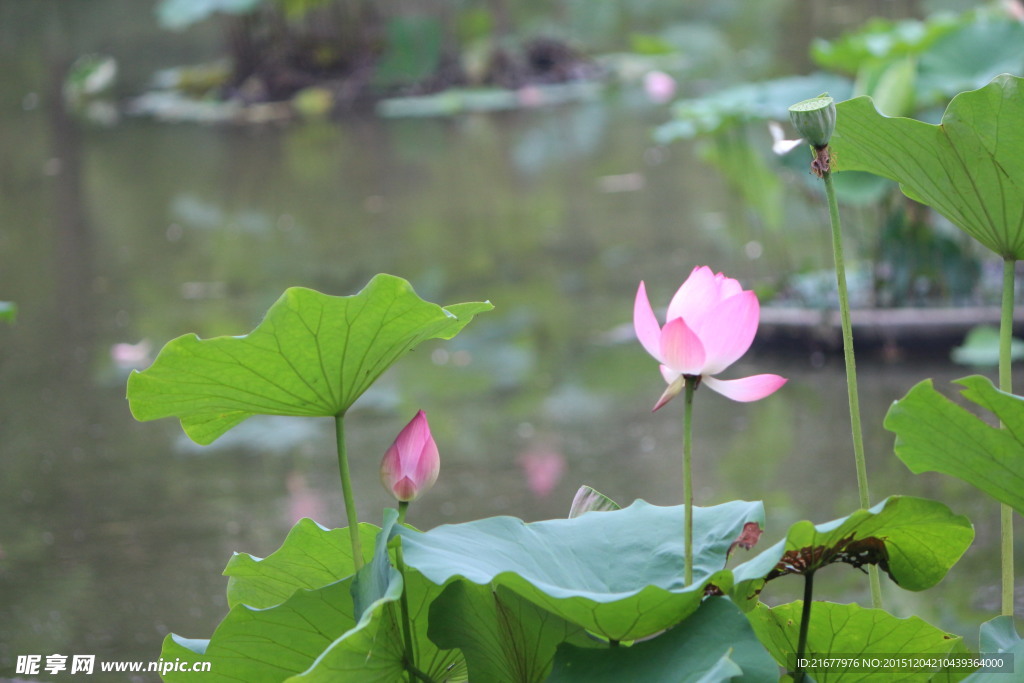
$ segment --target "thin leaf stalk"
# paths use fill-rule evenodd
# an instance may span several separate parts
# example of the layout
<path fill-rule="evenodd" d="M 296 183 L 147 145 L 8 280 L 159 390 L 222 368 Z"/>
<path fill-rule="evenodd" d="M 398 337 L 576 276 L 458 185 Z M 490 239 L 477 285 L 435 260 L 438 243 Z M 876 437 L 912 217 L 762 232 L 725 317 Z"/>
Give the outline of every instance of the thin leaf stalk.
<path fill-rule="evenodd" d="M 346 449 L 344 426 L 344 414 L 335 416 L 337 450 L 342 490 L 348 524 L 354 569 L 358 571 L 364 564 L 359 531 L 357 510 L 355 504 Z"/>
<path fill-rule="evenodd" d="M 804 576 L 804 590 L 801 619 L 800 623 L 795 665 L 793 675 L 794 683 L 803 683 L 806 679 L 806 674 L 802 665 L 802 661 L 805 657 L 806 653 L 807 640 L 813 601 L 813 583 L 814 571 L 808 571 Z"/>
<path fill-rule="evenodd" d="M 406 574 L 401 540 L 399 540 L 395 554 L 396 567 L 403 579 L 403 587 L 400 597 L 400 609 L 402 624 L 405 666 L 412 680 L 422 680 L 420 671 L 415 667 L 415 652 L 413 644 L 411 622 L 408 604 Z M 408 501 L 400 501 L 398 509 L 398 524 L 404 524 L 409 503 Z"/>
<path fill-rule="evenodd" d="M 855 359 L 849 298 L 842 241 L 841 225 L 837 200 L 830 169 L 826 168 L 821 174 L 827 198 L 831 228 L 834 262 L 840 310 L 844 356 L 853 446 L 860 507 L 865 510 L 870 507 L 870 496 L 867 476 Z M 873 608 L 882 609 L 881 585 L 877 568 L 873 564 L 869 570 L 869 579 Z"/>
<path fill-rule="evenodd" d="M 690 585 L 693 580 L 693 508 L 692 457 L 692 425 L 693 399 L 699 378 L 685 377 L 684 413 L 683 434 L 683 478 L 684 500 L 685 565 L 684 576 L 685 585 Z"/>
<path fill-rule="evenodd" d="M 1003 284 L 1001 306 L 999 358 L 999 386 L 1002 391 L 1012 394 L 1012 359 L 1011 355 L 1012 345 L 1015 279 L 1015 259 L 1005 257 L 1003 267 Z M 1014 612 L 1014 550 L 1013 509 L 1003 502 L 1000 506 L 1001 564 L 1001 615 L 1012 616 Z"/>

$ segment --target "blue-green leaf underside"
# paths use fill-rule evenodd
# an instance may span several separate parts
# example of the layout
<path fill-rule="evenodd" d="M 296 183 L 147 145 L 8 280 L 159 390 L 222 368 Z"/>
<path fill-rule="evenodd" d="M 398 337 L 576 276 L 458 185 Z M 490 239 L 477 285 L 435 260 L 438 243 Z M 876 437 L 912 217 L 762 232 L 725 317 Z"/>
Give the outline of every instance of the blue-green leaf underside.
<path fill-rule="evenodd" d="M 552 520 L 527 524 L 512 517 L 497 517 L 456 525 L 445 525 L 426 532 L 401 531 L 405 561 L 438 585 L 460 578 L 481 585 L 503 586 L 557 616 L 613 640 L 628 640 L 649 635 L 674 625 L 696 610 L 709 583 L 726 593 L 732 586 L 731 574 L 725 567 L 728 550 L 749 522 L 763 523 L 762 504 L 740 501 L 694 510 L 694 549 L 693 584 L 684 585 L 683 507 L 657 507 L 638 500 L 625 510 L 588 512 L 574 519 Z"/>
<path fill-rule="evenodd" d="M 578 681 L 593 683 L 618 683 L 622 681 L 643 681 L 647 683 L 676 683 L 680 681 L 696 681 L 715 683 L 719 681 L 754 682 L 774 680 L 778 677 L 778 667 L 756 636 L 746 616 L 725 597 L 711 597 L 686 621 L 653 639 L 625 647 L 594 649 L 565 644 L 558 649 L 549 683 L 568 683 Z"/>

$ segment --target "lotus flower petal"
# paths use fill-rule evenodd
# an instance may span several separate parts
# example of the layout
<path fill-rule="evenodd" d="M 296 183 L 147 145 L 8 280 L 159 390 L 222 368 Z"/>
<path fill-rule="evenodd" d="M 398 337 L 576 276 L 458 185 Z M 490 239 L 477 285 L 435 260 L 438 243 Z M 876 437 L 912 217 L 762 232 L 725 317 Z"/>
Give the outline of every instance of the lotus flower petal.
<path fill-rule="evenodd" d="M 682 318 L 677 318 L 668 322 L 662 330 L 661 335 L 661 352 L 666 366 L 684 375 L 699 375 L 704 367 L 706 356 L 704 345 L 701 340 L 690 328 Z"/>
<path fill-rule="evenodd" d="M 648 353 L 661 362 L 664 362 L 661 353 L 661 328 L 653 311 L 647 295 L 644 282 L 641 281 L 636 297 L 634 307 L 634 327 L 637 337 Z"/>
<path fill-rule="evenodd" d="M 735 401 L 742 402 L 750 402 L 762 399 L 773 393 L 783 386 L 788 380 L 780 376 L 772 374 L 761 374 L 733 380 L 722 380 L 711 377 L 703 377 L 703 383 L 713 390 Z"/>
<path fill-rule="evenodd" d="M 694 269 L 675 294 L 668 305 L 667 320 L 682 318 L 695 330 L 700 328 L 708 311 L 718 303 L 720 298 L 721 282 L 717 280 L 710 268 L 705 265 Z"/>
<path fill-rule="evenodd" d="M 759 319 L 759 303 L 755 294 L 750 290 L 725 299 L 709 312 L 699 333 L 700 338 L 706 351 L 706 357 L 703 369 L 703 374 L 714 375 L 724 370 L 741 357 L 750 348 L 757 330 Z"/>

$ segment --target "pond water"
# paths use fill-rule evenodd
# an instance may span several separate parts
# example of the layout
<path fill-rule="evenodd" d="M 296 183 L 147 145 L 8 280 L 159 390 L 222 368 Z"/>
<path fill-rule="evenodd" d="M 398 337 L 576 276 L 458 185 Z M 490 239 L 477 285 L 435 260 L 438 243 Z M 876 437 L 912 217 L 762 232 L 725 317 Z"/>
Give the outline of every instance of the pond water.
<path fill-rule="evenodd" d="M 333 294 L 354 294 L 377 271 L 405 276 L 425 299 L 444 304 L 487 299 L 496 305 L 451 342 L 425 344 L 389 372 L 350 412 L 348 431 L 361 520 L 376 521 L 390 501 L 378 482 L 378 461 L 396 433 L 420 407 L 428 413 L 444 464 L 436 487 L 410 509 L 410 521 L 422 528 L 501 513 L 531 521 L 565 516 L 576 487 L 587 482 L 623 504 L 639 497 L 657 504 L 681 503 L 678 405 L 650 414 L 663 385 L 654 363 L 630 335 L 633 294 L 642 278 L 656 301 L 665 301 L 695 264 L 708 264 L 754 287 L 799 263 L 830 264 L 828 233 L 814 213 L 781 233 L 756 229 L 692 145 L 655 148 L 649 133 L 667 114 L 628 90 L 600 103 L 499 115 L 384 121 L 367 116 L 291 127 L 217 128 L 128 120 L 111 129 L 78 125 L 47 104 L 61 50 L 47 51 L 3 30 L 3 56 L 21 55 L 16 77 L 0 88 L 0 194 L 0 298 L 18 302 L 18 322 L 0 327 L 0 676 L 19 654 L 96 654 L 106 660 L 154 660 L 167 631 L 207 638 L 226 610 L 222 569 L 232 551 L 269 555 L 298 518 L 309 515 L 328 526 L 344 525 L 330 420 L 252 419 L 207 448 L 190 444 L 173 421 L 137 424 L 129 414 L 123 390 L 129 367 L 143 367 L 165 341 L 190 331 L 204 337 L 248 332 L 286 287 L 300 284 Z M 775 371 L 791 380 L 775 397 L 753 404 L 736 404 L 708 391 L 698 393 L 695 436 L 697 502 L 708 505 L 736 498 L 766 501 L 769 544 L 798 518 L 823 522 L 856 509 L 856 495 L 841 358 L 801 344 L 783 350 L 757 344 L 729 376 Z M 898 493 L 936 497 L 973 520 L 978 539 L 942 585 L 921 595 L 886 586 L 886 607 L 900 615 L 916 614 L 973 642 L 977 624 L 997 610 L 997 506 L 950 478 L 912 475 L 892 454 L 892 437 L 879 426 L 889 404 L 926 376 L 941 386 L 969 371 L 950 365 L 946 351 L 906 346 L 861 356 L 859 367 L 873 501 Z M 821 577 L 818 596 L 841 601 L 866 599 L 866 579 L 842 566 Z M 128 30 L 114 46 L 158 35 L 139 14 Z M 799 587 L 782 580 L 763 595 L 770 603 L 793 599 Z M 61 23 L 39 21 L 34 35 L 62 35 Z M 137 45 L 137 74 L 158 60 Z M 0 2 L 8 20 L 23 11 Z M 208 35 L 186 38 L 208 50 Z"/>

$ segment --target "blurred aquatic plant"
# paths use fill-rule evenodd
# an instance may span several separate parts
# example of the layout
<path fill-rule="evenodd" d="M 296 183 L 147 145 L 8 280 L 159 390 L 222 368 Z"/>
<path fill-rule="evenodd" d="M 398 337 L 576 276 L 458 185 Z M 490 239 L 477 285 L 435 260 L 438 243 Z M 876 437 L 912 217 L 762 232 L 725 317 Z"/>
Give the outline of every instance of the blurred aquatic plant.
<path fill-rule="evenodd" d="M 699 139 L 704 159 L 717 168 L 756 219 L 765 226 L 777 229 L 790 223 L 800 203 L 800 196 L 785 195 L 778 174 L 784 168 L 798 172 L 790 152 L 796 143 L 787 137 L 778 121 L 786 120 L 788 104 L 827 91 L 838 102 L 857 95 L 870 95 L 878 109 L 887 114 L 920 116 L 926 120 L 938 118 L 933 110 L 966 87 L 978 87 L 1001 72 L 1024 70 L 1024 24 L 1001 9 L 988 8 L 955 14 L 940 14 L 925 20 L 892 21 L 877 20 L 831 41 L 816 40 L 811 56 L 824 71 L 804 76 L 785 77 L 756 83 L 743 83 L 698 97 L 679 100 L 672 106 L 673 119 L 659 126 L 653 136 L 663 145 L 679 139 Z M 838 202 L 877 211 L 881 216 L 876 225 L 892 226 L 894 217 L 908 210 L 891 198 L 897 195 L 891 181 L 840 161 L 843 172 L 832 179 Z M 957 277 L 929 273 L 923 265 L 913 279 L 932 295 L 916 302 L 932 305 L 951 293 L 966 301 L 979 280 L 977 270 L 970 265 L 971 255 L 963 252 L 964 268 L 957 266 Z M 874 280 L 878 289 L 867 299 L 895 304 L 904 296 L 890 291 L 885 277 Z M 770 124 L 777 157 L 765 153 L 765 137 L 758 129 L 761 122 Z M 935 219 L 926 212 L 914 212 L 915 223 L 930 231 Z M 866 254 L 881 254 L 887 237 L 884 231 L 877 234 L 877 244 L 867 249 Z M 810 191 L 812 178 L 802 171 Z M 941 246 L 919 245 L 924 251 Z"/>
<path fill-rule="evenodd" d="M 179 30 L 212 17 L 218 14 L 233 15 L 248 14 L 269 0 L 162 0 L 157 6 L 157 16 L 162 26 L 175 30 Z"/>
<path fill-rule="evenodd" d="M 964 340 L 963 344 L 953 349 L 951 357 L 954 362 L 963 365 L 978 367 L 998 367 L 1000 356 L 1000 336 L 998 328 L 986 325 L 971 328 Z M 1014 338 L 1011 342 L 1011 349 L 1010 354 L 1012 360 L 1019 360 L 1024 357 L 1024 340 Z"/>
<path fill-rule="evenodd" d="M 18 308 L 16 303 L 8 301 L 0 301 L 0 320 L 13 323 L 17 319 Z"/>

